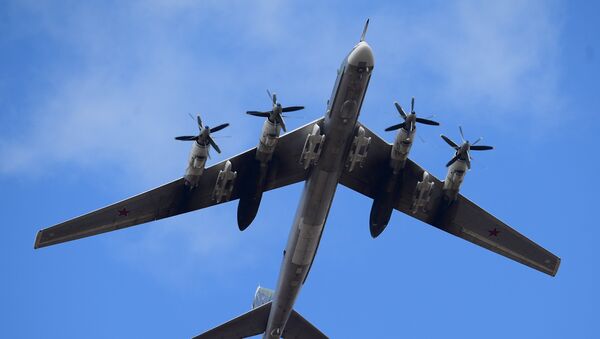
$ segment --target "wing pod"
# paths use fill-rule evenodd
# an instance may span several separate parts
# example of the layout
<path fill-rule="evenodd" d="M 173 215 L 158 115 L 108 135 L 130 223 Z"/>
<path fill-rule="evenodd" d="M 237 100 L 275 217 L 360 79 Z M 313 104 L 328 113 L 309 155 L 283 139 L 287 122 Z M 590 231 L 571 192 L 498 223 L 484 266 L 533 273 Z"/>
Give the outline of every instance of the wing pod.
<path fill-rule="evenodd" d="M 325 135 L 321 135 L 320 128 L 318 124 L 314 124 L 313 128 L 311 133 L 307 135 L 301 156 L 300 162 L 304 167 L 306 169 L 312 165 L 317 163 L 320 157 L 321 152 L 323 143 L 324 143 Z"/>
<path fill-rule="evenodd" d="M 360 168 L 366 159 L 371 138 L 365 136 L 365 132 L 364 127 L 360 126 L 358 128 L 349 152 L 346 163 L 346 167 L 349 172 L 353 171 L 357 164 Z"/>
<path fill-rule="evenodd" d="M 228 160 L 225 164 L 224 169 L 219 171 L 215 185 L 213 193 L 213 199 L 218 203 L 229 200 L 234 187 L 234 183 L 237 176 L 237 172 L 232 170 L 232 163 Z"/>

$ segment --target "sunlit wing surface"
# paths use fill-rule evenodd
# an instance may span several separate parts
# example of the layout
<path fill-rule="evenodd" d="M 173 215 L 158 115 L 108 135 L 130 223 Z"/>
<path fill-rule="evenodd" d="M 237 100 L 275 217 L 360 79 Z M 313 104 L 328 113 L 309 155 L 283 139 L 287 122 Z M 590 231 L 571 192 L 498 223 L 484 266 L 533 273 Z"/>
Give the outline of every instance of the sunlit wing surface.
<path fill-rule="evenodd" d="M 460 194 L 455 202 L 448 207 L 442 202 L 442 182 L 431 175 L 430 176 L 434 184 L 429 203 L 425 209 L 414 210 L 413 203 L 417 183 L 422 180 L 424 169 L 409 159 L 401 175 L 401 185 L 393 205 L 395 209 L 438 228 L 547 274 L 554 276 L 560 264 L 560 258 L 540 246 L 481 208 Z M 362 125 L 365 130 L 367 136 L 372 138 L 367 158 L 363 166 L 355 168 L 352 172 L 345 171 L 341 176 L 340 183 L 371 198 L 375 198 L 379 191 L 381 177 L 373 173 L 387 173 L 389 166 L 389 158 L 391 146 L 373 132 Z"/>
<path fill-rule="evenodd" d="M 237 183 L 244 183 L 255 161 L 255 148 L 254 148 L 207 168 L 201 176 L 198 187 L 191 189 L 185 185 L 183 177 L 174 181 L 146 192 L 87 214 L 39 231 L 35 243 L 35 248 L 43 247 L 124 228 L 185 213 L 218 204 L 213 197 L 213 192 L 219 171 L 223 169 L 227 161 L 231 162 L 233 170 L 238 172 Z M 310 132 L 315 123 L 320 123 L 321 118 L 280 137 L 267 177 L 265 185 L 265 191 L 299 182 L 305 180 L 308 172 L 299 162 L 306 137 Z M 243 185 L 239 184 L 234 186 L 229 202 L 239 198 L 240 190 Z"/>

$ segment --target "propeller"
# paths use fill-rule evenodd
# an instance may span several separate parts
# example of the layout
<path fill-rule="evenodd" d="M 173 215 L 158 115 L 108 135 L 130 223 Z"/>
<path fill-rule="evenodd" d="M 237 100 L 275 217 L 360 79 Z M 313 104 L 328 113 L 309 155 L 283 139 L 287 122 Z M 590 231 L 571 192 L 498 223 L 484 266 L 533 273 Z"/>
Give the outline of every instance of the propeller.
<path fill-rule="evenodd" d="M 286 132 L 286 128 L 282 113 L 292 112 L 304 109 L 304 106 L 294 106 L 282 107 L 281 103 L 278 103 L 276 93 L 271 93 L 267 88 L 267 93 L 273 105 L 271 111 L 247 111 L 246 114 L 255 116 L 264 117 L 268 118 L 272 123 L 280 124 L 285 133 Z"/>
<path fill-rule="evenodd" d="M 212 128 L 208 126 L 204 126 L 201 119 L 199 115 L 196 118 L 197 125 L 199 130 L 199 134 L 195 136 L 180 136 L 175 138 L 176 140 L 185 141 L 195 141 L 201 144 L 205 145 L 210 144 L 214 148 L 217 153 L 221 153 L 220 149 L 213 139 L 210 134 L 221 130 L 229 126 L 229 123 L 224 123 Z"/>
<path fill-rule="evenodd" d="M 473 151 L 477 151 L 492 150 L 493 146 L 475 145 L 484 139 L 482 137 L 478 138 L 475 142 L 471 143 L 467 140 L 465 140 L 463 130 L 461 126 L 459 126 L 459 130 L 462 142 L 460 146 L 446 136 L 442 134 L 441 137 L 447 144 L 454 148 L 456 152 L 452 159 L 445 165 L 448 167 L 458 160 L 461 160 L 466 162 L 468 169 L 472 168 L 471 167 L 471 163 L 472 158 L 469 152 L 473 150 Z"/>
<path fill-rule="evenodd" d="M 435 121 L 423 118 L 416 117 L 416 113 L 414 110 L 414 104 L 415 100 L 413 96 L 411 103 L 411 112 L 407 115 L 398 102 L 394 102 L 394 104 L 401 117 L 404 119 L 404 122 L 391 126 L 385 129 L 385 131 L 393 131 L 398 129 L 403 128 L 408 131 L 412 131 L 416 128 L 415 124 L 416 122 L 428 125 L 434 125 L 438 127 L 439 123 Z"/>

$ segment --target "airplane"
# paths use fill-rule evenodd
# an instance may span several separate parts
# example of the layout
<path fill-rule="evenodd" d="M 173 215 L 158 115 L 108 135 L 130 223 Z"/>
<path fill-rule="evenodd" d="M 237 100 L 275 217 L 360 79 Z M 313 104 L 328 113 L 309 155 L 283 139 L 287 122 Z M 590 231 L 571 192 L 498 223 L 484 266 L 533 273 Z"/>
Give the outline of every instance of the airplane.
<path fill-rule="evenodd" d="M 460 128 L 463 144 L 459 145 L 442 134 L 443 138 L 456 152 L 447 165 L 448 171 L 444 181 L 439 180 L 408 157 L 418 123 L 438 125 L 435 121 L 417 117 L 411 100 L 411 113 L 407 115 L 399 104 L 394 104 L 404 121 L 385 130 L 399 130 L 393 144 L 388 143 L 357 120 L 374 67 L 374 55 L 365 38 L 369 21 L 367 20 L 359 41 L 343 60 L 324 116 L 281 136 L 281 130 L 286 131 L 283 113 L 301 110 L 302 106 L 283 107 L 274 93 L 268 92 L 272 106 L 269 111 L 248 111 L 247 114 L 266 118 L 256 147 L 206 168 L 209 148 L 221 151 L 210 135 L 228 126 L 224 123 L 213 128 L 204 125 L 198 116 L 199 135 L 177 137 L 178 141 L 194 141 L 184 177 L 151 190 L 37 232 L 34 248 L 40 248 L 128 227 L 193 211 L 229 201 L 239 200 L 237 211 L 238 228 L 244 231 L 255 218 L 264 192 L 304 181 L 304 187 L 283 255 L 281 268 L 275 290 L 257 287 L 251 310 L 193 338 L 240 338 L 263 334 L 263 338 L 328 338 L 324 334 L 292 308 L 312 266 L 338 183 L 373 199 L 369 223 L 372 237 L 377 238 L 388 225 L 393 210 L 397 210 L 444 231 L 554 277 L 560 265 L 560 258 L 521 234 L 459 193 L 465 175 L 471 166 L 469 151 L 488 150 L 493 148 L 466 141 Z"/>

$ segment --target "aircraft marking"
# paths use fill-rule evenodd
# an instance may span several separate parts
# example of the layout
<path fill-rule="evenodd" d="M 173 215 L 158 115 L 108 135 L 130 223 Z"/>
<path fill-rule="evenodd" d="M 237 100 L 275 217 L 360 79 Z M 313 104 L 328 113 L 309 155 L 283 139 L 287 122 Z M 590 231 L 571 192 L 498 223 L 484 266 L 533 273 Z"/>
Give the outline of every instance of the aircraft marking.
<path fill-rule="evenodd" d="M 495 236 L 493 237 L 497 237 L 500 232 L 500 231 L 496 229 L 498 228 L 495 228 L 491 230 L 488 230 L 489 234 L 490 237 Z"/>

